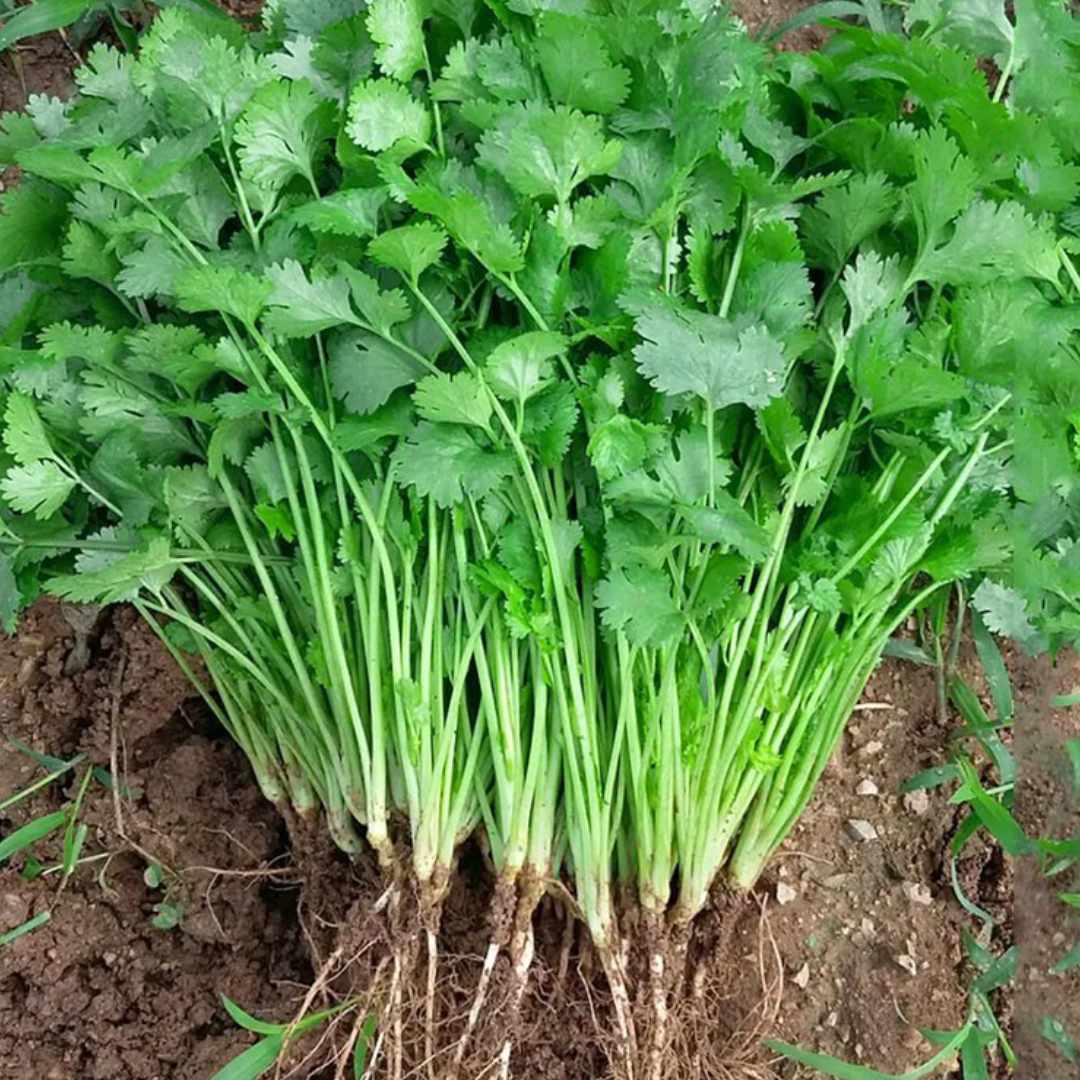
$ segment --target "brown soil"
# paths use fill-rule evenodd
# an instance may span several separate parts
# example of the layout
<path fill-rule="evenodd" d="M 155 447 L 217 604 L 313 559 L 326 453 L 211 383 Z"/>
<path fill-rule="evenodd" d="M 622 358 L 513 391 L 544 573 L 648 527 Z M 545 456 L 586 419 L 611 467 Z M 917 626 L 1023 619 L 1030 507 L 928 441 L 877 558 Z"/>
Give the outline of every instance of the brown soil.
<path fill-rule="evenodd" d="M 47 874 L 29 882 L 19 874 L 24 862 L 20 856 L 0 872 L 0 933 L 50 909 L 53 921 L 0 951 L 0 1075 L 25 1080 L 203 1080 L 249 1041 L 225 1017 L 216 996 L 224 992 L 255 1013 L 286 1014 L 311 977 L 296 918 L 297 893 L 265 876 L 240 876 L 264 869 L 284 853 L 283 825 L 256 790 L 241 752 L 208 727 L 200 710 L 191 706 L 189 687 L 144 625 L 123 609 L 103 616 L 80 657 L 77 636 L 58 605 L 46 602 L 28 615 L 17 639 L 0 641 L 0 794 L 21 790 L 44 773 L 30 758 L 6 745 L 11 738 L 57 758 L 86 753 L 86 764 L 0 815 L 3 833 L 62 807 L 72 798 L 90 762 L 110 770 L 113 715 L 119 717 L 118 770 L 123 775 L 126 840 L 118 834 L 113 794 L 96 780 L 90 785 L 78 820 L 90 826 L 80 866 L 59 895 L 59 874 Z M 166 901 L 183 909 L 181 927 L 166 932 L 152 927 L 155 905 Z M 167 868 L 162 888 L 150 888 L 143 878 L 150 858 Z M 61 842 L 51 838 L 34 849 L 46 867 L 56 863 Z"/>
<path fill-rule="evenodd" d="M 1025 858 L 1018 863 L 1016 889 L 1016 939 L 1021 954 L 1017 979 L 1016 1044 L 1022 1065 L 1017 1074 L 1020 1080 L 1034 1080 L 1046 1076 L 1080 1076 L 1080 1060 L 1070 1067 L 1041 1031 L 1047 1019 L 1061 1021 L 1073 1040 L 1080 1046 L 1080 967 L 1056 976 L 1050 969 L 1080 940 L 1080 916 L 1057 898 L 1059 893 L 1080 893 L 1080 863 L 1053 877 L 1044 876 L 1035 858 Z M 1066 741 L 1080 739 L 1080 709 L 1052 710 L 1047 704 L 1055 694 L 1080 692 L 1080 663 L 1073 663 L 1054 671 L 1046 661 L 1026 662 L 1016 668 L 1018 697 L 1017 752 L 1021 768 L 1015 813 L 1028 835 L 1063 840 L 1080 838 L 1080 795 L 1065 747 Z"/>

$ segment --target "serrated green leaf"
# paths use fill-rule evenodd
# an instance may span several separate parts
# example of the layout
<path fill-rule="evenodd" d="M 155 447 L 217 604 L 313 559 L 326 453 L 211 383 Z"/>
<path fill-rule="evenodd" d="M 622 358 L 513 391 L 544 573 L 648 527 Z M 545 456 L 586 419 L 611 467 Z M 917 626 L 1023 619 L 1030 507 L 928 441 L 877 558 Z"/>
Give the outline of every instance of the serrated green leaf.
<path fill-rule="evenodd" d="M 715 411 L 735 403 L 761 408 L 782 392 L 786 361 L 781 347 L 764 326 L 751 326 L 741 330 L 728 320 L 671 303 L 635 295 L 624 299 L 624 305 L 635 318 L 637 330 L 644 341 L 633 350 L 639 370 L 659 391 L 671 395 L 694 394 Z"/>
<path fill-rule="evenodd" d="M 612 62 L 602 38 L 585 20 L 550 12 L 540 24 L 540 32 L 536 40 L 536 55 L 553 99 L 558 103 L 589 112 L 609 114 L 625 101 L 630 89 L 630 74 L 626 68 Z"/>
<path fill-rule="evenodd" d="M 383 233 L 373 240 L 369 249 L 372 258 L 382 265 L 395 269 L 415 284 L 423 272 L 438 261 L 447 242 L 447 235 L 434 224 L 425 221 L 418 224 L 400 227 Z"/>
<path fill-rule="evenodd" d="M 269 310 L 264 322 L 272 332 L 287 337 L 310 337 L 329 328 L 345 324 L 356 324 L 358 320 L 351 307 L 349 283 L 342 275 L 309 280 L 301 264 L 291 258 L 269 268 L 266 275 L 273 287 L 267 302 Z"/>
<path fill-rule="evenodd" d="M 367 16 L 367 28 L 372 40 L 376 43 L 375 60 L 385 73 L 402 82 L 406 82 L 426 65 L 426 52 L 422 27 L 423 15 L 419 0 L 371 0 Z"/>
<path fill-rule="evenodd" d="M 407 352 L 366 331 L 358 330 L 335 337 L 329 348 L 330 359 L 329 372 L 334 394 L 343 400 L 350 411 L 362 414 L 370 413 L 386 402 L 396 389 L 413 384 L 428 371 L 427 367 Z"/>
<path fill-rule="evenodd" d="M 451 376 L 441 372 L 421 379 L 417 384 L 413 397 L 414 406 L 422 419 L 433 422 L 472 425 L 487 431 L 492 412 L 492 407 L 488 396 L 478 378 L 470 372 L 462 372 Z"/>
<path fill-rule="evenodd" d="M 52 516 L 64 503 L 75 488 L 75 480 L 63 470 L 57 462 L 50 460 L 39 460 L 29 464 L 10 468 L 0 483 L 0 493 L 11 508 L 21 513 L 33 513 L 38 520 L 44 520 Z"/>
<path fill-rule="evenodd" d="M 407 88 L 389 79 L 372 79 L 354 87 L 349 99 L 347 133 L 357 145 L 376 154 L 394 148 L 397 157 L 410 156 L 426 146 L 431 135 L 431 117 L 424 105 L 413 97 Z"/>
<path fill-rule="evenodd" d="M 468 495 L 475 499 L 482 498 L 513 472 L 513 459 L 505 453 L 488 451 L 480 447 L 464 427 L 429 423 L 425 421 L 419 424 L 414 434 L 398 447 L 393 458 L 400 483 L 415 489 L 420 496 L 431 496 L 440 507 L 448 507 L 459 503 Z"/>
<path fill-rule="evenodd" d="M 332 135 L 332 114 L 308 85 L 301 82 L 272 82 L 257 90 L 236 122 L 234 132 L 242 174 L 254 183 L 272 188 L 282 187 L 296 176 L 307 178 L 316 191 L 315 166 L 320 144 Z"/>

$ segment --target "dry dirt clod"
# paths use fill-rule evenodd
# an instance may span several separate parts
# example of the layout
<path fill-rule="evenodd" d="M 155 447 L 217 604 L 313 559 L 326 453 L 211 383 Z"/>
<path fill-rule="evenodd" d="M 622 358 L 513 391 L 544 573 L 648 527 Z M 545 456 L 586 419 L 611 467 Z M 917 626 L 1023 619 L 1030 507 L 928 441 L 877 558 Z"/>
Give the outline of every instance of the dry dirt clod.
<path fill-rule="evenodd" d="M 920 789 L 903 795 L 903 804 L 905 809 L 917 816 L 922 816 L 926 814 L 929 809 L 930 803 L 929 796 L 925 790 Z"/>
<path fill-rule="evenodd" d="M 779 905 L 784 905 L 796 900 L 799 892 L 784 882 L 779 882 L 776 887 L 776 899 Z"/>
<path fill-rule="evenodd" d="M 877 796 L 881 793 L 877 785 L 872 779 L 866 778 L 861 781 L 856 789 L 856 794 L 860 796 Z"/>
<path fill-rule="evenodd" d="M 805 962 L 792 979 L 795 985 L 804 990 L 808 986 L 810 975 L 809 964 Z"/>
<path fill-rule="evenodd" d="M 904 882 L 904 893 L 912 903 L 924 905 L 930 905 L 932 902 L 932 894 L 928 886 L 922 883 Z"/>
<path fill-rule="evenodd" d="M 854 840 L 858 842 L 869 842 L 878 840 L 878 832 L 872 823 L 864 819 L 848 819 L 845 825 L 846 830 L 849 836 Z"/>
<path fill-rule="evenodd" d="M 918 972 L 918 967 L 914 958 L 909 955 L 903 954 L 895 957 L 895 962 L 904 970 L 914 977 Z"/>
<path fill-rule="evenodd" d="M 864 745 L 858 752 L 861 756 L 873 756 L 881 753 L 884 748 L 884 744 L 878 740 L 871 740 Z"/>

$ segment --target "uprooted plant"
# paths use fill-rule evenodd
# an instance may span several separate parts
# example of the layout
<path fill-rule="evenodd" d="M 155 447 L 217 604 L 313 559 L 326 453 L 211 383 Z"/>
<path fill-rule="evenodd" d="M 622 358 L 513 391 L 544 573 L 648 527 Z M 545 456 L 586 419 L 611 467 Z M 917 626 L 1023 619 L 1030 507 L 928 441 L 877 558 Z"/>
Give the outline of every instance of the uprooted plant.
<path fill-rule="evenodd" d="M 1029 56 L 1018 54 L 993 95 L 972 58 L 947 45 L 973 30 L 941 13 L 910 37 L 846 27 L 817 56 L 775 56 L 709 5 L 617 0 L 569 15 L 533 3 L 275 2 L 259 35 L 189 11 L 165 10 L 130 56 L 96 45 L 70 102 L 36 97 L 25 115 L 4 116 L 0 157 L 24 171 L 0 218 L 5 467 L 0 598 L 6 623 L 41 590 L 76 601 L 134 603 L 249 757 L 266 797 L 306 818 L 319 814 L 344 852 L 376 851 L 395 907 L 415 894 L 426 950 L 396 945 L 384 1014 L 400 1027 L 402 993 L 424 963 L 429 1071 L 461 1070 L 500 957 L 508 958 L 515 1010 L 529 986 L 534 911 L 553 881 L 565 877 L 607 978 L 625 1075 L 662 1075 L 671 995 L 686 991 L 684 943 L 719 874 L 748 890 L 806 805 L 885 642 L 908 615 L 951 581 L 992 572 L 983 607 L 994 630 L 1029 615 L 1004 576 L 1011 557 L 1013 418 L 1032 405 L 1070 464 L 1066 410 L 1080 406 L 1076 377 L 1065 374 L 1078 280 L 1058 223 L 1077 195 L 1076 126 L 1060 103 L 1041 102 Z M 449 1047 L 436 1039 L 439 920 L 461 842 L 479 832 L 496 879 L 491 938 L 473 1005 Z M 649 963 L 632 968 L 615 887 L 632 891 Z M 1006 324 L 1015 317 L 1040 335 L 1039 372 L 1021 358 Z M 1048 584 L 1047 633 L 1064 635 L 1063 606 Z M 389 1075 L 405 1071 L 401 1034 L 387 1039 Z M 496 1056 L 509 1074 L 513 1022 Z M 1048 575 L 1065 559 L 1059 544 L 1044 560 Z"/>

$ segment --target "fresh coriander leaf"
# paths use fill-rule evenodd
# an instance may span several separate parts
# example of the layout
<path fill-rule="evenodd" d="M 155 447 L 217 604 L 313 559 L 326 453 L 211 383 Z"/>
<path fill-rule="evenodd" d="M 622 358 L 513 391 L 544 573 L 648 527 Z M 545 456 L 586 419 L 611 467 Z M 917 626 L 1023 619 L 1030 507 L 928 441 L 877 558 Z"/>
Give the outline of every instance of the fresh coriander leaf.
<path fill-rule="evenodd" d="M 417 411 L 422 418 L 432 422 L 472 425 L 487 431 L 492 412 L 490 400 L 478 378 L 470 372 L 463 372 L 453 375 L 440 372 L 421 379 L 417 384 L 413 399 Z"/>
<path fill-rule="evenodd" d="M 558 103 L 589 112 L 609 114 L 625 101 L 630 89 L 630 74 L 626 68 L 612 62 L 602 37 L 585 20 L 552 12 L 540 22 L 540 31 L 536 41 L 536 55 L 553 99 Z"/>
<path fill-rule="evenodd" d="M 264 321 L 272 332 L 287 337 L 308 337 L 332 327 L 344 324 L 355 324 L 357 320 L 350 303 L 351 290 L 344 275 L 309 280 L 302 266 L 294 260 L 290 259 L 268 268 L 267 277 L 274 287 L 268 299 L 268 313 Z"/>
<path fill-rule="evenodd" d="M 24 394 L 12 393 L 8 398 L 4 416 L 3 445 L 19 465 L 28 466 L 40 461 L 53 458 L 54 454 L 50 440 L 32 399 Z"/>
<path fill-rule="evenodd" d="M 491 130 L 486 131 L 478 146 L 478 159 L 483 166 L 502 176 L 516 192 L 530 198 L 554 197 L 560 204 L 568 202 L 574 190 L 592 176 L 611 174 L 619 159 L 621 144 L 614 140 L 606 140 L 599 120 L 564 106 L 550 108 L 533 102 L 508 107 Z"/>
<path fill-rule="evenodd" d="M 273 290 L 272 282 L 227 265 L 191 266 L 177 277 L 175 283 L 177 302 L 183 310 L 191 312 L 222 312 L 232 315 L 248 326 L 253 326 L 266 305 Z"/>
<path fill-rule="evenodd" d="M 367 27 L 372 40 L 376 43 L 375 58 L 381 69 L 388 75 L 402 82 L 406 82 L 427 64 L 422 22 L 423 16 L 419 0 L 371 0 L 367 16 Z"/>
<path fill-rule="evenodd" d="M 398 447 L 393 460 L 401 483 L 415 489 L 420 496 L 431 496 L 440 507 L 448 507 L 459 503 L 467 496 L 478 500 L 487 494 L 511 474 L 514 467 L 512 458 L 507 454 L 488 451 L 479 446 L 468 431 L 462 427 L 424 422 L 419 424 L 414 434 Z"/>
<path fill-rule="evenodd" d="M 695 394 L 715 411 L 737 403 L 760 408 L 782 392 L 786 363 L 781 346 L 761 324 L 739 330 L 731 321 L 656 298 L 635 294 L 624 298 L 623 305 L 635 318 L 637 329 L 644 341 L 633 350 L 638 368 L 657 390 L 670 395 Z"/>
<path fill-rule="evenodd" d="M 596 603 L 601 610 L 603 622 L 609 629 L 623 633 L 631 643 L 646 646 L 659 646 L 674 640 L 682 631 L 684 618 L 671 594 L 670 582 L 665 574 L 658 570 L 642 566 L 613 567 L 609 575 L 596 586 Z"/>
<path fill-rule="evenodd" d="M 972 596 L 972 602 L 981 615 L 987 628 L 993 632 L 1012 638 L 1033 651 L 1038 651 L 1040 636 L 1031 618 L 1027 603 L 1023 596 L 1012 588 L 987 579 L 981 583 Z"/>
<path fill-rule="evenodd" d="M 21 513 L 33 513 L 38 520 L 44 520 L 52 516 L 64 503 L 75 488 L 75 480 L 54 460 L 38 460 L 28 464 L 10 468 L 0 483 L 0 493 L 11 508 Z"/>
<path fill-rule="evenodd" d="M 317 233 L 351 237 L 373 237 L 379 232 L 379 215 L 386 205 L 389 197 L 386 188 L 380 187 L 342 190 L 302 205 L 291 213 L 290 218 L 295 224 L 303 226 Z"/>
<path fill-rule="evenodd" d="M 404 226 L 384 232 L 373 240 L 369 249 L 372 258 L 382 265 L 395 269 L 415 285 L 423 272 L 438 261 L 447 242 L 447 235 L 434 224 L 425 221 L 417 224 Z"/>
<path fill-rule="evenodd" d="M 413 384 L 428 371 L 424 364 L 402 349 L 364 330 L 355 330 L 336 337 L 329 346 L 329 375 L 335 395 L 343 400 L 350 411 L 361 414 L 370 413 L 386 402 L 395 390 Z"/>
<path fill-rule="evenodd" d="M 535 331 L 516 336 L 496 347 L 488 357 L 485 367 L 485 379 L 498 396 L 524 404 L 551 382 L 556 373 L 551 361 L 566 352 L 567 343 L 563 335 L 549 331 Z"/>
<path fill-rule="evenodd" d="M 800 218 L 807 251 L 816 265 L 820 265 L 837 272 L 857 248 L 895 215 L 898 194 L 882 172 L 872 172 L 866 175 L 854 177 L 846 184 L 823 193 L 812 206 L 803 211 Z"/>
<path fill-rule="evenodd" d="M 256 184 L 279 189 L 296 176 L 305 177 L 316 192 L 315 167 L 319 147 L 332 133 L 333 114 L 305 82 L 279 82 L 267 84 L 256 91 L 235 124 L 234 136 L 239 148 L 238 154 L 242 174 Z"/>
<path fill-rule="evenodd" d="M 388 336 L 394 327 L 409 320 L 412 314 L 408 301 L 400 290 L 382 290 L 374 278 L 344 263 L 340 263 L 338 269 L 349 281 L 353 303 L 366 323 L 381 335 Z"/>
<path fill-rule="evenodd" d="M 347 131 L 350 138 L 364 149 L 377 153 L 394 148 L 397 156 L 406 157 L 426 147 L 431 133 L 431 117 L 424 105 L 413 97 L 407 88 L 389 79 L 373 79 L 355 86 L 349 98 Z"/>

